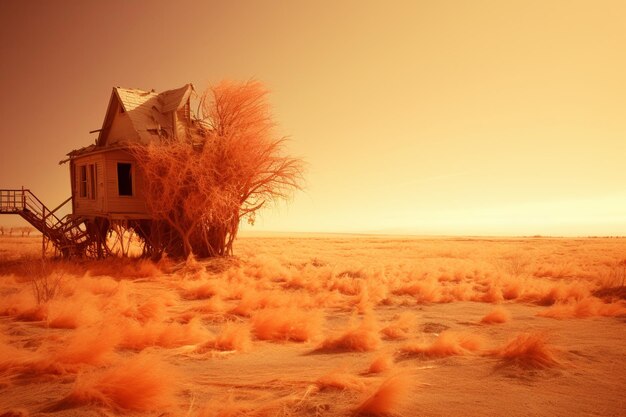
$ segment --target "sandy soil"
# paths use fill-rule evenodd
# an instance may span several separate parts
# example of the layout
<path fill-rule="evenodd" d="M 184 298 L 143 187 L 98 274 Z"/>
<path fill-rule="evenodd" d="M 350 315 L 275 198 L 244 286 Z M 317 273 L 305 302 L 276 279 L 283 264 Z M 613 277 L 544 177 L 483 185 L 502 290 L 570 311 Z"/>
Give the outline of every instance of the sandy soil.
<path fill-rule="evenodd" d="M 0 238 L 0 416 L 286 416 L 290 415 L 509 416 L 623 416 L 626 409 L 626 305 L 622 286 L 626 278 L 626 239 L 452 239 L 334 236 L 280 236 L 272 237 L 244 237 L 237 240 L 235 259 L 160 263 L 115 259 L 102 262 L 40 262 L 38 238 Z"/>

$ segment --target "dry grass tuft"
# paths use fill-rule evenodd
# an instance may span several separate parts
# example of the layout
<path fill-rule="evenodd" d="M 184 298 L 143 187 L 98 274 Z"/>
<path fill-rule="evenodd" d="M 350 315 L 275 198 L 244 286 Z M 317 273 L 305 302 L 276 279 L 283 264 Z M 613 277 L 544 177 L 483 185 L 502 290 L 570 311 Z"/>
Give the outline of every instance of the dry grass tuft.
<path fill-rule="evenodd" d="M 594 296 L 602 299 L 608 302 L 613 302 L 619 300 L 626 300 L 626 286 L 620 286 L 618 287 L 607 287 L 599 289 L 593 292 Z"/>
<path fill-rule="evenodd" d="M 381 373 L 387 371 L 393 367 L 393 358 L 388 354 L 381 354 L 374 358 L 368 369 L 368 373 Z"/>
<path fill-rule="evenodd" d="M 500 347 L 489 352 L 490 355 L 501 359 L 504 365 L 513 365 L 525 368 L 548 368 L 561 365 L 557 358 L 557 351 L 552 347 L 548 343 L 546 334 L 541 333 L 520 333 Z"/>
<path fill-rule="evenodd" d="M 371 315 L 367 315 L 357 326 L 353 326 L 337 337 L 328 337 L 319 345 L 316 351 L 322 352 L 345 351 L 356 351 L 358 352 L 369 351 L 377 350 L 382 342 L 378 333 L 378 327 L 375 318 Z"/>
<path fill-rule="evenodd" d="M 250 336 L 250 330 L 248 326 L 243 324 L 227 323 L 222 329 L 221 333 L 216 337 L 201 345 L 196 350 L 197 353 L 203 353 L 210 350 L 233 351 L 245 352 L 251 350 L 252 342 Z"/>
<path fill-rule="evenodd" d="M 407 400 L 408 396 L 410 383 L 407 377 L 403 375 L 395 375 L 384 380 L 380 386 L 366 397 L 354 411 L 354 416 L 370 415 L 379 416 L 388 415 L 397 413 L 400 406 Z"/>
<path fill-rule="evenodd" d="M 251 348 L 252 342 L 250 336 L 250 330 L 248 326 L 240 324 L 228 323 L 222 328 L 221 332 L 214 341 L 215 348 L 219 350 L 226 350 L 247 351 Z"/>
<path fill-rule="evenodd" d="M 399 317 L 387 326 L 382 329 L 381 332 L 386 340 L 398 340 L 407 339 L 410 335 L 410 331 L 415 327 L 416 319 L 412 313 L 407 312 L 399 315 Z"/>
<path fill-rule="evenodd" d="M 219 295 L 223 295 L 225 291 L 223 288 L 223 282 L 216 280 L 204 280 L 199 282 L 190 284 L 183 288 L 181 292 L 183 298 L 191 300 L 208 299 L 214 296 Z"/>
<path fill-rule="evenodd" d="M 597 317 L 595 316 L 613 317 L 626 316 L 626 302 L 622 301 L 618 301 L 609 303 L 605 303 L 601 300 L 595 297 L 589 297 L 573 302 L 556 304 L 538 313 L 537 316 L 559 319 Z"/>
<path fill-rule="evenodd" d="M 88 404 L 97 404 L 118 411 L 125 410 L 148 411 L 157 411 L 174 403 L 174 387 L 175 375 L 159 360 L 155 357 L 144 355 L 140 355 L 124 361 L 112 368 L 90 374 L 79 375 L 70 394 L 50 409 L 50 411 L 76 407 Z"/>
<path fill-rule="evenodd" d="M 141 350 L 148 347 L 155 346 L 170 348 L 196 344 L 208 339 L 211 335 L 209 331 L 205 328 L 199 318 L 192 318 L 187 324 L 155 322 L 149 322 L 143 325 L 135 321 L 128 320 L 123 324 L 122 331 L 122 339 L 119 345 L 125 348 L 137 350 Z"/>
<path fill-rule="evenodd" d="M 362 379 L 355 375 L 339 371 L 333 371 L 321 377 L 315 382 L 320 390 L 329 389 L 336 389 L 343 390 L 347 389 L 359 391 L 363 390 L 365 387 L 365 383 Z"/>
<path fill-rule="evenodd" d="M 323 316 L 321 311 L 309 311 L 299 310 L 293 307 L 286 307 L 282 308 L 271 308 L 260 310 L 251 318 L 252 330 L 255 336 L 260 340 L 305 342 L 316 338 L 320 335 L 323 321 Z"/>
<path fill-rule="evenodd" d="M 473 334 L 459 333 L 444 331 L 431 343 L 422 343 L 420 342 L 407 344 L 401 347 L 400 352 L 405 355 L 415 355 L 427 358 L 445 357 L 450 356 L 462 355 L 477 351 L 481 349 L 484 343 L 481 337 Z"/>
<path fill-rule="evenodd" d="M 497 324 L 504 323 L 510 320 L 510 313 L 504 307 L 498 306 L 482 318 L 480 322 L 484 324 Z"/>
<path fill-rule="evenodd" d="M 107 358 L 111 356 L 120 339 L 119 333 L 111 326 L 103 329 L 97 330 L 89 328 L 85 328 L 78 330 L 64 343 L 64 347 L 53 355 L 53 360 L 60 363 L 71 364 L 83 363 L 88 364 L 101 364 L 106 362 Z"/>

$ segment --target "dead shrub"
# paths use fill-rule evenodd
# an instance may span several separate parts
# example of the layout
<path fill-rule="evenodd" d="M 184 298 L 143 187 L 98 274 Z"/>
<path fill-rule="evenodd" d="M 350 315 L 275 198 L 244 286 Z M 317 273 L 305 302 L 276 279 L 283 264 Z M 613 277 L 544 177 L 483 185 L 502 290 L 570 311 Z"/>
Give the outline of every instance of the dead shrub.
<path fill-rule="evenodd" d="M 156 245 L 152 250 L 157 255 L 166 252 L 175 257 L 187 256 L 192 253 L 201 257 L 231 255 L 233 242 L 238 232 L 240 221 L 245 219 L 253 225 L 256 212 L 263 207 L 288 198 L 299 188 L 302 181 L 303 161 L 284 155 L 285 139 L 277 136 L 267 97 L 267 90 L 257 80 L 240 83 L 225 81 L 206 90 L 200 97 L 198 117 L 202 120 L 193 131 L 189 131 L 189 140 L 153 142 L 148 145 L 132 144 L 129 149 L 145 179 L 144 195 L 147 208 L 155 224 L 169 239 L 153 239 Z"/>
<path fill-rule="evenodd" d="M 38 305 L 44 304 L 53 299 L 61 292 L 66 273 L 63 270 L 53 269 L 48 266 L 44 260 L 39 264 L 33 264 L 29 274 L 27 275 L 36 301 Z"/>

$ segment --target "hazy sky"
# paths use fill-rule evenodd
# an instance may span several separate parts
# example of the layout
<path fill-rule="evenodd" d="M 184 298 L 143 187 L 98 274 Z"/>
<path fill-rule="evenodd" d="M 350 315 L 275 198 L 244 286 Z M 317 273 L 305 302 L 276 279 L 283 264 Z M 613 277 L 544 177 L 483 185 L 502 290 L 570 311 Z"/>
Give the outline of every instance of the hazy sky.
<path fill-rule="evenodd" d="M 68 151 L 93 143 L 96 136 L 87 132 L 101 127 L 112 86 L 164 90 L 191 82 L 199 89 L 223 79 L 258 79 L 266 84 L 281 132 L 291 137 L 290 151 L 308 161 L 307 187 L 289 204 L 265 211 L 254 229 L 284 231 L 389 232 L 427 234 L 491 234 L 626 235 L 626 1 L 618 1 L 316 1 L 105 1 L 5 1 L 0 2 L 1 116 L 0 188 L 29 187 L 52 207 L 70 195 L 68 165 L 57 165 Z M 19 219 L 3 216 L 0 224 L 17 224 Z"/>

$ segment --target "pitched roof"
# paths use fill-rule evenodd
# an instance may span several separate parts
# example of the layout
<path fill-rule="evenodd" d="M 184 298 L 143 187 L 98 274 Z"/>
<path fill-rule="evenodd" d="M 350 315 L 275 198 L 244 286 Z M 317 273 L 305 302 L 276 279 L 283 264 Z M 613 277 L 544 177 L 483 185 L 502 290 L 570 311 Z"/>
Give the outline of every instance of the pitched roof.
<path fill-rule="evenodd" d="M 181 88 L 165 91 L 160 93 L 158 98 L 161 103 L 161 112 L 165 113 L 178 110 L 184 106 L 188 99 L 194 89 L 192 84 L 187 84 Z"/>
<path fill-rule="evenodd" d="M 174 134 L 173 120 L 170 114 L 184 106 L 194 89 L 192 84 L 187 84 L 180 88 L 157 93 L 153 91 L 148 91 L 118 87 L 113 88 L 113 92 L 98 142 L 103 145 L 106 139 L 107 131 L 113 120 L 114 114 L 111 110 L 115 99 L 119 100 L 123 110 L 128 116 L 134 129 L 137 133 L 141 141 L 146 143 L 158 137 L 158 132 L 166 132 L 171 138 Z"/>
<path fill-rule="evenodd" d="M 158 93 L 154 91 L 146 91 L 138 89 L 131 89 L 119 87 L 114 88 L 123 106 L 125 111 L 130 111 L 148 103 L 154 106 L 162 113 L 166 113 L 180 109 L 185 103 L 194 89 L 192 84 L 187 84 L 182 87 Z"/>
<path fill-rule="evenodd" d="M 130 111 L 144 104 L 151 99 L 154 99 L 158 97 L 158 93 L 151 91 L 145 91 L 137 89 L 131 89 L 119 87 L 114 87 L 114 90 L 121 102 L 125 111 Z"/>

